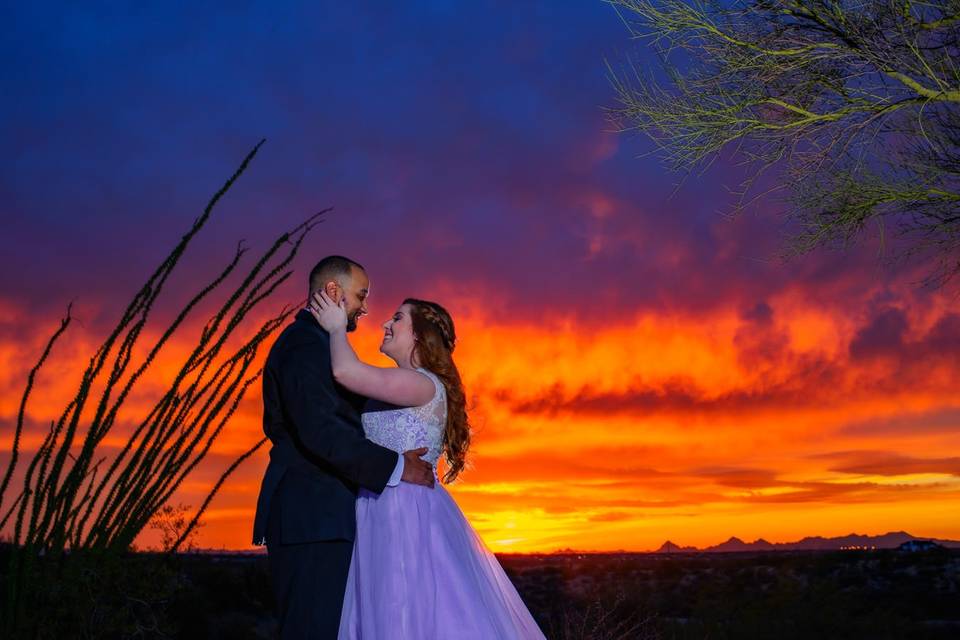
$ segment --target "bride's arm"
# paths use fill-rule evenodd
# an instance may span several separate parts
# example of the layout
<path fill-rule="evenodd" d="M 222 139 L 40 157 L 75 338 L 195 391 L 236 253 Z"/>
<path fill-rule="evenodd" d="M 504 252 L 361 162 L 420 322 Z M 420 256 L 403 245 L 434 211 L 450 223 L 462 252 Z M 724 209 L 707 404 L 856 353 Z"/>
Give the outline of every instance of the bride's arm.
<path fill-rule="evenodd" d="M 434 384 L 428 377 L 417 371 L 395 367 L 383 368 L 370 365 L 359 360 L 347 338 L 345 328 L 341 328 L 330 332 L 330 344 L 333 375 L 337 382 L 355 393 L 399 406 L 420 406 L 428 403 L 435 393 Z"/>
<path fill-rule="evenodd" d="M 355 393 L 399 406 L 418 406 L 426 404 L 433 398 L 435 391 L 434 384 L 428 377 L 417 371 L 395 367 L 381 368 L 361 362 L 346 337 L 347 316 L 342 304 L 336 304 L 324 295 L 310 307 L 310 311 L 330 336 L 331 363 L 333 375 L 337 382 Z"/>

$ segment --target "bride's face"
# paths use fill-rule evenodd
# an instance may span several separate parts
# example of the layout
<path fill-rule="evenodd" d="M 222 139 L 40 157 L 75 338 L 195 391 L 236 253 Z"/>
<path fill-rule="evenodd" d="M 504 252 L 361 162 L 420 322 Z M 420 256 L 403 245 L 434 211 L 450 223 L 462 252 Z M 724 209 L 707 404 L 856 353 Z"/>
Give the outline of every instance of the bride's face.
<path fill-rule="evenodd" d="M 410 305 L 404 304 L 396 311 L 392 317 L 383 324 L 384 336 L 380 347 L 380 351 L 398 363 L 412 357 L 412 353 L 415 342 L 410 313 Z"/>

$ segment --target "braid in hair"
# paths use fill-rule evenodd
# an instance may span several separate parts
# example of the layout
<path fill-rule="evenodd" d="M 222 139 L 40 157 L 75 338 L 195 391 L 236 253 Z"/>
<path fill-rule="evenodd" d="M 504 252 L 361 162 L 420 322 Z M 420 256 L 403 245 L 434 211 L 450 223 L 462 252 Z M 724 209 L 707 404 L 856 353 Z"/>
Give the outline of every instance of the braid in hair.
<path fill-rule="evenodd" d="M 443 436 L 443 452 L 449 468 L 444 476 L 444 482 L 451 483 L 464 468 L 471 437 L 469 421 L 466 409 L 466 398 L 459 372 L 451 355 L 457 342 L 453 321 L 448 312 L 439 304 L 416 299 L 405 299 L 404 304 L 411 306 L 411 319 L 416 342 L 414 354 L 419 365 L 434 373 L 444 385 L 447 399 L 447 419 Z"/>
<path fill-rule="evenodd" d="M 456 338 L 451 318 L 443 308 L 433 303 L 424 303 L 420 311 L 423 319 L 431 323 L 440 332 L 444 345 L 451 353 L 454 351 Z"/>

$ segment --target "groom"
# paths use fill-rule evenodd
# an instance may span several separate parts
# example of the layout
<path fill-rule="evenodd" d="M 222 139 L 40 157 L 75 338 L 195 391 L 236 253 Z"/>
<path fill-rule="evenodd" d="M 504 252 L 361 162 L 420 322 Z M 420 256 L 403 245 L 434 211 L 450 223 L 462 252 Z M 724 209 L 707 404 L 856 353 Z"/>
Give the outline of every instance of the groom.
<path fill-rule="evenodd" d="M 281 639 L 336 639 L 355 532 L 355 498 L 359 486 L 377 493 L 402 481 L 433 487 L 434 478 L 432 466 L 419 458 L 427 449 L 408 451 L 401 456 L 364 438 L 359 414 L 364 400 L 336 384 L 332 376 L 328 335 L 307 310 L 301 310 L 272 346 L 263 371 L 264 430 L 271 443 L 270 460 L 263 479 L 254 524 L 254 544 L 266 544 L 272 585 L 278 610 Z M 338 255 L 321 259 L 309 275 L 309 299 L 321 289 L 336 302 L 345 299 L 349 331 L 355 330 L 358 319 L 365 314 L 370 279 L 358 263 Z"/>

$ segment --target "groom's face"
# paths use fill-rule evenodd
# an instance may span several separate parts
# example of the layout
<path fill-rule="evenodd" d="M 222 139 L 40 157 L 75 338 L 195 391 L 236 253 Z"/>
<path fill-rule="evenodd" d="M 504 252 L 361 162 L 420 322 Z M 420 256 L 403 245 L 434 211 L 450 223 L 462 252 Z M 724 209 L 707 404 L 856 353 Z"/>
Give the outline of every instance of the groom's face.
<path fill-rule="evenodd" d="M 333 299 L 338 303 L 341 296 L 346 301 L 347 325 L 347 331 L 351 332 L 356 329 L 359 318 L 367 314 L 367 300 L 370 286 L 369 279 L 365 271 L 354 266 L 351 270 L 350 275 L 344 277 L 338 283 L 339 295 L 332 295 Z"/>

